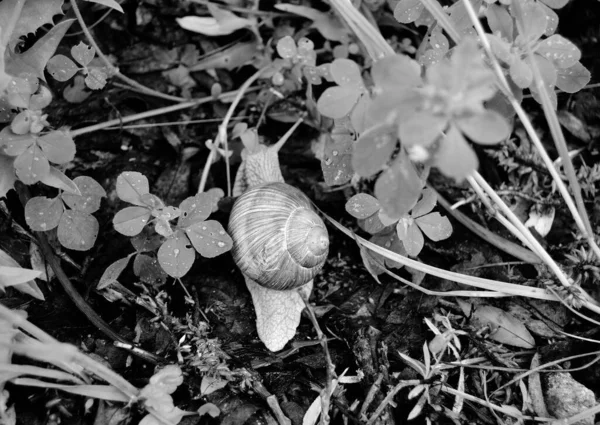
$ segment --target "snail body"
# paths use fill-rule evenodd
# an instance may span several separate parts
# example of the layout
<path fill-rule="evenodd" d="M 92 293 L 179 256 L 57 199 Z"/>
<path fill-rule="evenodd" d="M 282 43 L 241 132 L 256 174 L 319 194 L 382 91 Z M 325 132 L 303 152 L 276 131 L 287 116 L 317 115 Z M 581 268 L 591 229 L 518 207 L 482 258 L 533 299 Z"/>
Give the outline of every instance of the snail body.
<path fill-rule="evenodd" d="M 329 242 L 327 230 L 323 222 L 313 209 L 309 199 L 299 190 L 283 182 L 271 182 L 255 186 L 248 190 L 237 199 L 232 209 L 228 230 L 233 240 L 232 257 L 243 274 L 265 288 L 280 290 L 287 290 L 297 288 L 311 281 L 322 268 L 328 254 Z"/>

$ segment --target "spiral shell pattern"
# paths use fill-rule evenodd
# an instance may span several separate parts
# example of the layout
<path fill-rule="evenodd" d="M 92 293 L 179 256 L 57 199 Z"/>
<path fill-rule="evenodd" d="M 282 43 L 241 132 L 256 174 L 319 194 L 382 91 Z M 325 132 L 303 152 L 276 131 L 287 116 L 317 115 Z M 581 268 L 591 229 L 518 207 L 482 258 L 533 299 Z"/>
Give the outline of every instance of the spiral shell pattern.
<path fill-rule="evenodd" d="M 232 254 L 235 262 L 244 274 L 261 285 L 273 289 L 285 290 L 301 286 L 313 279 L 321 269 L 327 257 L 329 246 L 328 232 L 322 220 L 314 211 L 308 198 L 299 190 L 284 183 L 277 182 L 264 184 L 250 189 L 237 199 L 232 209 L 228 230 L 233 240 Z"/>

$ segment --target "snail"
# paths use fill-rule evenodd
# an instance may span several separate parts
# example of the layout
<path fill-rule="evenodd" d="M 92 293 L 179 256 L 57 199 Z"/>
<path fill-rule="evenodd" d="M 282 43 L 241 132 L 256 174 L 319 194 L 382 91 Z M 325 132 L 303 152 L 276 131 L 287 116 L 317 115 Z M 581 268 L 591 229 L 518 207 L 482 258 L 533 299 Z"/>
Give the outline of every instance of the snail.
<path fill-rule="evenodd" d="M 282 290 L 297 288 L 311 281 L 322 268 L 327 256 L 329 245 L 328 232 L 322 220 L 314 211 L 308 198 L 297 188 L 281 182 L 271 182 L 254 187 L 246 192 L 234 203 L 228 229 L 233 240 L 232 257 L 243 274 L 263 286 L 271 289 Z"/>
<path fill-rule="evenodd" d="M 293 130 L 295 126 L 279 141 L 270 147 L 260 144 L 255 130 L 248 130 L 240 136 L 244 145 L 241 165 L 237 172 L 233 191 L 233 195 L 238 197 L 232 208 L 228 229 L 233 241 L 232 254 L 234 261 L 243 274 L 255 308 L 258 336 L 270 351 L 279 351 L 293 337 L 300 322 L 301 313 L 305 307 L 304 300 L 309 297 L 313 286 L 313 280 L 325 263 L 329 247 L 328 232 L 323 222 L 312 207 L 310 199 L 298 189 L 285 183 L 279 166 L 278 151 Z"/>

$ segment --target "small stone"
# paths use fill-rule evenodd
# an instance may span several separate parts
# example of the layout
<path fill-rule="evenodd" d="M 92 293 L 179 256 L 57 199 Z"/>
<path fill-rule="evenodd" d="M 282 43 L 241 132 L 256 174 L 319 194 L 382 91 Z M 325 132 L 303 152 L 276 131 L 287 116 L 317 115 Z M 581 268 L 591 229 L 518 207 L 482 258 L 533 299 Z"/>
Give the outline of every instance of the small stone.
<path fill-rule="evenodd" d="M 571 417 L 594 406 L 596 402 L 594 394 L 591 390 L 572 378 L 571 373 L 551 373 L 545 374 L 545 398 L 548 412 L 558 419 L 562 419 Z M 589 417 L 575 422 L 574 425 L 594 425 L 594 414 Z"/>

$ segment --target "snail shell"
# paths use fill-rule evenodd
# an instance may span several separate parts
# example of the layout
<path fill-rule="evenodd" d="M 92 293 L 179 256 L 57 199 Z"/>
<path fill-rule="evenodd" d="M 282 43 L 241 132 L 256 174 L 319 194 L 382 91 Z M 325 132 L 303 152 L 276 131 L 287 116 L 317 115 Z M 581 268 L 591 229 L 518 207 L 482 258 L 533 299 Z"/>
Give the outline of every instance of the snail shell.
<path fill-rule="evenodd" d="M 329 246 L 328 232 L 322 220 L 312 208 L 310 201 L 301 191 L 285 183 L 275 182 L 257 186 L 249 190 L 239 197 L 232 208 L 228 231 L 233 240 L 232 256 L 243 274 L 266 288 L 284 290 L 299 287 L 312 280 L 321 269 L 327 257 Z"/>

